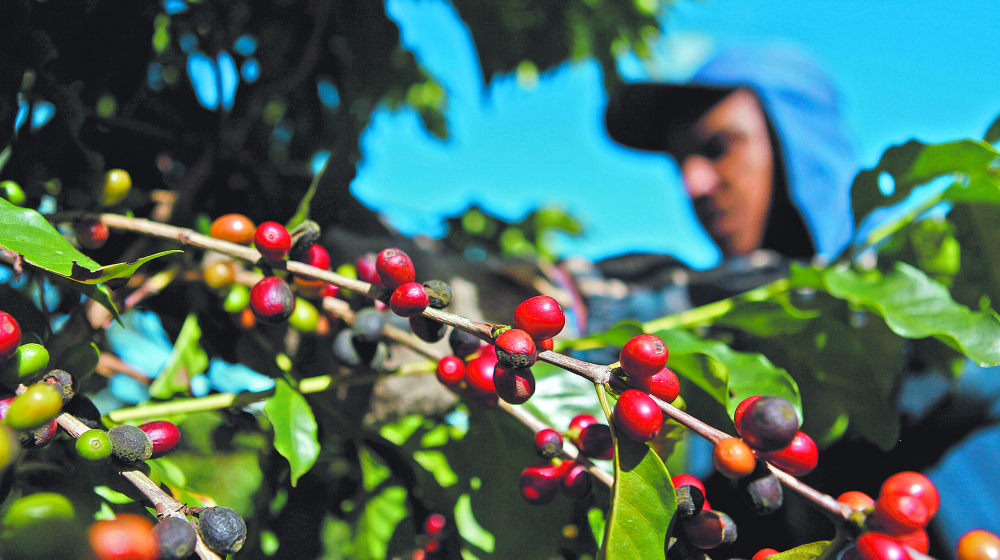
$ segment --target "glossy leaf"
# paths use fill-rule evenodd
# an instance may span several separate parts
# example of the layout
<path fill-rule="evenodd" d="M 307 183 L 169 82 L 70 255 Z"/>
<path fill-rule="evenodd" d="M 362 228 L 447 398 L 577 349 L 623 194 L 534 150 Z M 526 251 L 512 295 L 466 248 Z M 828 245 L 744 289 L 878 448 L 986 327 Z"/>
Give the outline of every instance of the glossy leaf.
<path fill-rule="evenodd" d="M 155 398 L 164 399 L 169 398 L 175 394 L 187 392 L 188 388 L 188 380 L 191 376 L 204 372 L 210 363 L 207 353 L 200 347 L 201 330 L 198 324 L 196 315 L 190 314 L 185 320 L 165 366 L 149 387 L 150 395 Z"/>
<path fill-rule="evenodd" d="M 864 276 L 853 271 L 832 269 L 826 271 L 824 275 L 825 284 L 832 295 L 880 313 L 893 331 L 906 338 L 935 337 L 961 352 L 981 366 L 1000 365 L 1000 321 L 993 312 L 974 311 L 955 302 L 945 287 L 929 278 L 917 269 L 904 263 L 897 263 L 894 271 L 885 276 L 874 274 Z"/>
<path fill-rule="evenodd" d="M 91 271 L 99 269 L 101 265 L 76 249 L 49 223 L 47 219 L 34 209 L 17 207 L 0 196 L 0 246 L 20 254 L 25 261 L 35 266 L 65 277 L 72 277 L 74 265 Z"/>
<path fill-rule="evenodd" d="M 274 395 L 265 400 L 264 410 L 272 424 L 274 433 L 274 449 L 289 461 L 291 469 L 291 482 L 294 487 L 299 478 L 312 467 L 319 455 L 320 447 L 317 437 L 317 423 L 310 406 L 301 393 L 291 387 L 283 380 L 278 379 Z"/>
<path fill-rule="evenodd" d="M 788 301 L 787 294 L 772 301 L 740 301 L 726 314 L 716 319 L 715 324 L 738 328 L 744 331 L 757 336 L 768 337 L 792 334 L 799 332 L 806 327 L 810 320 L 816 318 L 819 314 L 813 311 L 804 311 L 796 308 Z"/>
<path fill-rule="evenodd" d="M 184 251 L 178 250 L 170 250 L 143 257 L 131 263 L 119 263 L 101 267 L 96 270 L 88 270 L 78 266 L 74 266 L 71 279 L 86 284 L 100 284 L 116 278 L 129 278 L 141 266 L 147 262 L 171 254 L 181 253 Z"/>
<path fill-rule="evenodd" d="M 770 559 L 779 560 L 811 560 L 818 557 L 829 545 L 830 541 L 820 541 L 799 546 L 794 548 L 769 557 Z"/>
<path fill-rule="evenodd" d="M 599 557 L 608 560 L 648 559 L 665 558 L 666 549 L 670 534 L 670 525 L 676 510 L 674 489 L 669 474 L 660 459 L 647 445 L 635 442 L 619 435 L 616 439 L 615 462 L 615 481 L 611 510 L 606 522 L 604 543 Z"/>
<path fill-rule="evenodd" d="M 1000 138 L 1000 118 L 997 118 L 991 125 L 988 129 L 984 136 L 984 141 L 992 144 L 997 142 Z"/>

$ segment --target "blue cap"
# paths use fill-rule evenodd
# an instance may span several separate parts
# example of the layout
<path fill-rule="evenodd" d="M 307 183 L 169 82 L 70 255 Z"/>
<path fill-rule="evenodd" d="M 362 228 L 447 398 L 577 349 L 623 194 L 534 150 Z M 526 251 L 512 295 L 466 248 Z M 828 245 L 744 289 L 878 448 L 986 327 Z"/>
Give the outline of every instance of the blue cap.
<path fill-rule="evenodd" d="M 755 92 L 778 136 L 781 159 L 785 167 L 790 199 L 802 216 L 818 254 L 833 258 L 846 246 L 852 235 L 853 223 L 850 200 L 852 178 L 858 169 L 843 123 L 838 92 L 825 72 L 798 48 L 785 44 L 756 44 L 723 49 L 713 56 L 687 84 L 640 83 L 627 85 L 610 99 L 605 116 L 606 125 L 611 137 L 622 145 L 645 150 L 671 152 L 670 131 L 689 127 L 721 99 L 739 87 L 746 87 Z"/>

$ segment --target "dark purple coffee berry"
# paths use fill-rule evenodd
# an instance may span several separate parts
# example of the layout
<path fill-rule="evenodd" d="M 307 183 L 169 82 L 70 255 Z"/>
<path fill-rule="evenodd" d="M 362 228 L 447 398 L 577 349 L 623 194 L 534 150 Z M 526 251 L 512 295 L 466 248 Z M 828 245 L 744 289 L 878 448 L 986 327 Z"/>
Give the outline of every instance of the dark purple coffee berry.
<path fill-rule="evenodd" d="M 478 350 L 483 343 L 479 338 L 458 328 L 453 328 L 449 336 L 449 344 L 454 355 L 460 358 L 464 359 Z"/>
<path fill-rule="evenodd" d="M 262 279 L 251 288 L 250 307 L 255 317 L 263 323 L 275 324 L 284 322 L 291 316 L 295 307 L 295 297 L 291 289 L 283 279 L 273 276 Z"/>
<path fill-rule="evenodd" d="M 197 540 L 197 534 L 195 528 L 185 520 L 173 517 L 166 517 L 153 528 L 153 535 L 158 545 L 160 552 L 159 558 L 163 560 L 183 560 L 194 553 Z"/>
<path fill-rule="evenodd" d="M 564 494 L 570 499 L 574 501 L 579 501 L 585 498 L 589 494 L 592 487 L 592 479 L 591 475 L 583 465 L 574 462 L 569 468 L 563 476 L 561 487 Z"/>
<path fill-rule="evenodd" d="M 386 322 L 386 316 L 384 312 L 380 311 L 374 307 L 367 307 L 358 311 L 355 316 L 355 320 L 352 329 L 355 339 L 361 342 L 375 343 L 381 340 Z"/>
<path fill-rule="evenodd" d="M 750 404 L 743 413 L 738 428 L 740 434 L 748 445 L 760 451 L 776 451 L 786 447 L 790 444 L 799 428 L 799 420 L 794 406 L 788 400 L 778 397 L 761 397 Z"/>
<path fill-rule="evenodd" d="M 525 403 L 535 392 L 535 380 L 530 368 L 512 369 L 507 369 L 498 364 L 494 369 L 493 381 L 497 395 L 507 403 L 517 405 Z"/>
<path fill-rule="evenodd" d="M 693 517 L 685 520 L 681 524 L 683 532 L 690 544 L 704 550 L 715 548 L 724 544 L 730 544 L 736 541 L 737 535 L 736 524 L 726 513 L 710 510 L 704 510 Z"/>
<path fill-rule="evenodd" d="M 417 315 L 408 319 L 411 331 L 420 339 L 430 343 L 435 343 L 443 339 L 448 327 L 445 324 L 421 315 Z"/>
<path fill-rule="evenodd" d="M 783 488 L 778 479 L 765 466 L 761 465 L 750 476 L 740 479 L 738 486 L 741 495 L 749 507 L 758 515 L 769 515 L 780 509 L 783 504 Z"/>

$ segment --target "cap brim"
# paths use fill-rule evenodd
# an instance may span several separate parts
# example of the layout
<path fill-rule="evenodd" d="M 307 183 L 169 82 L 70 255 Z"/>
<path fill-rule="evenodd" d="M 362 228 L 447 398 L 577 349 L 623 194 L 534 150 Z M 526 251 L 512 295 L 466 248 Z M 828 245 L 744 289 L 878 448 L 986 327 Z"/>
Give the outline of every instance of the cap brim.
<path fill-rule="evenodd" d="M 605 112 L 605 125 L 612 139 L 625 146 L 642 150 L 672 152 L 669 140 L 671 131 L 686 129 L 723 98 L 737 88 L 696 84 L 675 84 L 641 83 L 626 85 L 611 97 Z"/>

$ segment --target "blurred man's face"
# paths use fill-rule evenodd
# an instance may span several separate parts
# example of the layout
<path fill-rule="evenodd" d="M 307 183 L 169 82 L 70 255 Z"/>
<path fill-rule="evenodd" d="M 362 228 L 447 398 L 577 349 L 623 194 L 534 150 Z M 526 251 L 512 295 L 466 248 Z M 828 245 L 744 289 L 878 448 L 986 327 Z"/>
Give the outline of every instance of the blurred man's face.
<path fill-rule="evenodd" d="M 748 89 L 739 89 L 730 94 L 701 117 L 690 129 L 684 141 L 685 149 L 678 156 L 686 189 L 693 201 L 698 217 L 726 256 L 746 254 L 761 246 L 769 211 L 773 179 L 773 154 L 765 115 L 755 95 Z"/>

